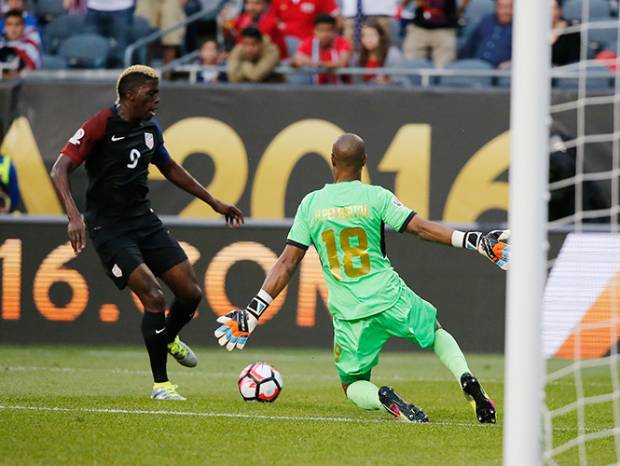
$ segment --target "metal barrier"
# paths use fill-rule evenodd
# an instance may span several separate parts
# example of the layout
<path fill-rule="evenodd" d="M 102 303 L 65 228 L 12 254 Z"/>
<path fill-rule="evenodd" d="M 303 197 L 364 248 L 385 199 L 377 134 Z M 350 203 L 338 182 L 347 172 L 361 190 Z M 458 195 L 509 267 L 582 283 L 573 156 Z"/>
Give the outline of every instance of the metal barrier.
<path fill-rule="evenodd" d="M 420 87 L 427 88 L 440 84 L 441 78 L 450 77 L 490 78 L 495 80 L 504 79 L 507 88 L 511 77 L 511 70 L 483 70 L 432 68 L 422 69 L 402 67 L 394 68 L 369 68 L 351 67 L 328 71 L 334 74 L 360 77 L 368 74 L 377 75 L 386 75 L 404 78 L 414 78 L 419 79 Z M 21 76 L 27 80 L 61 80 L 114 81 L 123 70 L 89 70 L 65 69 L 63 70 L 48 70 L 24 71 Z M 593 60 L 576 64 L 553 68 L 552 73 L 552 79 L 577 79 L 581 78 L 594 79 L 609 79 L 611 83 L 616 74 L 604 67 L 604 62 Z M 210 66 L 205 66 L 198 64 L 186 64 L 186 62 L 192 60 L 198 56 L 197 50 L 159 69 L 163 73 L 169 71 L 188 74 L 188 82 L 193 84 L 198 82 L 198 74 L 202 71 L 214 71 L 226 73 L 226 65 Z M 326 70 L 315 67 L 294 68 L 289 65 L 280 65 L 273 70 L 284 75 L 312 75 L 326 72 Z M 586 69 L 589 65 L 600 65 L 601 70 Z M 0 70 L 9 68 L 0 63 Z"/>

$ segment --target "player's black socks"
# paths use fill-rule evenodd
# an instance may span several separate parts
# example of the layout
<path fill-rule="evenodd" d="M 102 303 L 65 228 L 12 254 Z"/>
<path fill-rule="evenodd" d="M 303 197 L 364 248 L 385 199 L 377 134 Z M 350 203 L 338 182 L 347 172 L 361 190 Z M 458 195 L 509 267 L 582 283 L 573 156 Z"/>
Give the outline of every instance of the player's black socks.
<path fill-rule="evenodd" d="M 145 311 L 143 316 L 141 329 L 143 334 L 145 343 L 149 356 L 151 368 L 155 383 L 159 383 L 168 381 L 166 366 L 167 358 L 167 335 L 165 317 L 163 313 L 154 313 Z"/>
<path fill-rule="evenodd" d="M 173 342 L 180 331 L 187 323 L 191 321 L 195 313 L 197 307 L 200 301 L 200 299 L 189 302 L 175 298 L 171 306 L 169 315 L 165 322 L 167 338 L 168 343 Z"/>

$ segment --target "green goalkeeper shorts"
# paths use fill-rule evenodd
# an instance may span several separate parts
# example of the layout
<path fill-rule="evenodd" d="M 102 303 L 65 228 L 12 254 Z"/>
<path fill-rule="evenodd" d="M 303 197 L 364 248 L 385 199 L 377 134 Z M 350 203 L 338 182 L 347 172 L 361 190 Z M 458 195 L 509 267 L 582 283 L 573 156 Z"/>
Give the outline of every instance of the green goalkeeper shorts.
<path fill-rule="evenodd" d="M 398 337 L 406 339 L 422 348 L 427 348 L 433 345 L 435 337 L 437 310 L 433 305 L 421 298 L 407 287 L 395 306 L 383 312 L 364 318 L 356 320 L 345 320 L 333 319 L 334 331 L 334 354 L 337 371 L 343 384 L 349 384 L 359 380 L 369 380 L 372 369 L 378 364 L 380 352 L 387 341 L 392 337 Z"/>

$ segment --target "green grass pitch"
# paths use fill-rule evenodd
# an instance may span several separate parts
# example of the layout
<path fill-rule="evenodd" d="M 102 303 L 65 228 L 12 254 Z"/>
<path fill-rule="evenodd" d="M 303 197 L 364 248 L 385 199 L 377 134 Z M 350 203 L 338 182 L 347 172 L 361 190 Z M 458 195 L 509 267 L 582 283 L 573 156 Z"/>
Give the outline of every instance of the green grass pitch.
<path fill-rule="evenodd" d="M 501 465 L 503 382 L 503 357 L 495 355 L 468 355 L 469 363 L 499 407 L 499 424 L 480 426 L 451 375 L 431 353 L 385 353 L 373 376 L 375 383 L 393 385 L 404 397 L 424 408 L 432 421 L 427 425 L 406 424 L 379 412 L 363 412 L 344 399 L 329 352 L 317 350 L 252 349 L 231 353 L 222 350 L 198 349 L 199 367 L 187 370 L 170 361 L 170 376 L 188 400 L 184 402 L 150 401 L 151 381 L 144 349 L 137 347 L 78 347 L 0 346 L 0 464 L 18 465 L 41 464 L 81 465 L 86 464 L 175 464 L 362 465 L 371 464 L 394 465 Z M 285 390 L 273 405 L 242 402 L 235 383 L 239 372 L 246 364 L 261 360 L 275 365 L 283 373 Z M 608 402 L 585 407 L 587 433 L 614 428 L 612 404 Z M 547 399 L 552 409 L 575 401 L 574 378 L 566 377 L 547 387 Z M 612 437 L 587 443 L 588 464 L 609 464 L 617 461 Z M 587 370 L 585 391 L 588 396 L 613 392 L 608 367 Z M 556 446 L 577 437 L 577 414 L 573 412 L 554 420 L 554 441 Z M 578 464 L 577 447 L 554 458 L 560 464 Z M 532 417 L 540 415 L 533 406 Z"/>

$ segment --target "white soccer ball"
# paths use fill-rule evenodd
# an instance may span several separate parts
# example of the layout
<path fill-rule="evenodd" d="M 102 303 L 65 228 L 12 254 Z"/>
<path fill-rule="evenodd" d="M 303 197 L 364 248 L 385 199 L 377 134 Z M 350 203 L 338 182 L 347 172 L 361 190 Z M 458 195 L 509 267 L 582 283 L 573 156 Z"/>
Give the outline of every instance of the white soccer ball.
<path fill-rule="evenodd" d="M 283 380 L 279 371 L 267 363 L 257 362 L 245 367 L 241 372 L 238 381 L 238 385 L 241 396 L 246 401 L 272 402 L 276 400 L 283 388 Z"/>

